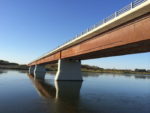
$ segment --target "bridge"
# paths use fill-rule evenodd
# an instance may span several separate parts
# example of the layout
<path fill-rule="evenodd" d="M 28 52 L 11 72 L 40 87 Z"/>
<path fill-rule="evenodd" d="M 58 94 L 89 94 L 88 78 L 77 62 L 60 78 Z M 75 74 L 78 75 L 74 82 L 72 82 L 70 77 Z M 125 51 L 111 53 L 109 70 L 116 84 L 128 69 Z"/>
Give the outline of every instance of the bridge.
<path fill-rule="evenodd" d="M 99 22 L 99 23 L 93 26 L 93 27 L 78 35 L 70 41 L 62 45 L 50 52 L 44 55 L 28 64 L 28 66 L 30 66 L 29 70 L 29 74 L 31 74 L 35 76 L 35 78 L 41 79 L 45 79 L 44 78 L 46 71 L 44 67 L 45 64 L 58 62 L 58 70 L 56 75 L 55 80 L 82 80 L 81 69 L 81 60 L 99 58 L 105 57 L 122 55 L 140 53 L 146 52 L 150 52 L 150 0 L 136 0 L 123 8 L 115 12 L 115 13 Z"/>

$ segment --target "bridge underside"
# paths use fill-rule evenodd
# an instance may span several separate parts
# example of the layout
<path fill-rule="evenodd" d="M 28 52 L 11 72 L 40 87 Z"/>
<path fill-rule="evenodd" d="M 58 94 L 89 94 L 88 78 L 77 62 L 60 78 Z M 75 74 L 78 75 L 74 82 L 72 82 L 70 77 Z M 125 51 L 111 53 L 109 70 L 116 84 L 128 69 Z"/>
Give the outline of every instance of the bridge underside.
<path fill-rule="evenodd" d="M 150 39 L 148 40 L 146 40 L 134 43 L 128 44 L 123 46 L 119 46 L 111 48 L 98 51 L 89 53 L 86 54 L 73 57 L 70 59 L 83 59 L 81 60 L 92 59 L 97 58 L 108 57 L 115 56 L 124 55 L 137 53 L 150 52 Z"/>

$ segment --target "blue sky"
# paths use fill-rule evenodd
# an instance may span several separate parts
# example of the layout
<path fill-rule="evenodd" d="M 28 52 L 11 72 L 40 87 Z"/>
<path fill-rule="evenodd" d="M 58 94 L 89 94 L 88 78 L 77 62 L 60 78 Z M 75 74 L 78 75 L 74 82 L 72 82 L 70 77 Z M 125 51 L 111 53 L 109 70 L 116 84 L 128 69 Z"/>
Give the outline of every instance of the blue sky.
<path fill-rule="evenodd" d="M 108 16 L 117 10 L 130 3 L 133 0 L 0 0 L 0 59 L 8 60 L 13 62 L 17 62 L 22 64 L 24 63 L 28 63 L 34 59 L 55 48 L 59 45 L 65 42 L 84 30 Z M 144 53 L 140 54 L 128 55 L 116 57 L 111 57 L 84 61 L 81 63 L 100 66 L 106 68 L 134 69 L 135 68 L 145 68 L 150 69 L 150 53 Z"/>

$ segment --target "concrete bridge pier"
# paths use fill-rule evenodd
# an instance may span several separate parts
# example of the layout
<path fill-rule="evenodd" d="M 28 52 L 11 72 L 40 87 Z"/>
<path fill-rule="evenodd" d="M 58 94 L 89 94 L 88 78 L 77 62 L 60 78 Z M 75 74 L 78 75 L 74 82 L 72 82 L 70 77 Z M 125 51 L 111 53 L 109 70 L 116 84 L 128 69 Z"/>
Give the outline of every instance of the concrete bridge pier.
<path fill-rule="evenodd" d="M 40 79 L 44 80 L 46 72 L 46 70 L 44 66 L 45 65 L 36 65 L 34 71 L 34 78 L 36 79 Z"/>
<path fill-rule="evenodd" d="M 79 60 L 75 60 L 63 59 L 59 59 L 58 64 L 58 70 L 56 75 L 55 80 L 84 80 L 82 79 L 81 70 L 81 61 Z"/>
<path fill-rule="evenodd" d="M 34 75 L 34 72 L 35 66 L 30 66 L 29 69 L 29 73 L 30 75 Z"/>

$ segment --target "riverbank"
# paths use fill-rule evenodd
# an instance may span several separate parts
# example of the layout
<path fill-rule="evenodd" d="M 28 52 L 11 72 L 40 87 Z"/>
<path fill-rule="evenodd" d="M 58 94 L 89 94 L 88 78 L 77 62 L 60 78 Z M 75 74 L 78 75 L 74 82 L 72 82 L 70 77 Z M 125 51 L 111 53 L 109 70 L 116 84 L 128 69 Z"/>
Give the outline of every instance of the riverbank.
<path fill-rule="evenodd" d="M 97 66 L 82 65 L 81 67 L 81 71 L 83 72 L 87 72 L 100 73 L 107 73 L 122 74 L 145 74 L 143 75 L 147 74 L 150 75 L 150 71 L 148 70 L 143 69 L 127 70 L 111 69 L 107 69 L 101 68 Z M 28 70 L 29 68 L 28 66 L 24 64 L 25 65 L 15 63 L 7 62 L 9 61 L 0 60 L 0 69 L 4 69 L 19 70 Z M 45 67 L 47 71 L 57 71 L 57 64 L 47 64 Z"/>
<path fill-rule="evenodd" d="M 100 73 L 107 73 L 122 74 L 143 74 L 146 75 L 144 74 L 150 75 L 150 71 L 143 69 L 128 70 L 124 70 L 114 69 L 107 69 L 101 68 L 97 66 L 82 65 L 81 67 L 81 71 L 84 72 Z M 57 64 L 50 64 L 46 65 L 46 70 L 49 71 L 57 71 Z"/>
<path fill-rule="evenodd" d="M 0 69 L 6 69 L 19 70 L 28 70 L 28 66 L 24 64 L 22 64 L 14 63 L 2 60 L 0 60 Z"/>
<path fill-rule="evenodd" d="M 90 70 L 82 69 L 83 72 L 87 72 L 98 73 L 106 73 L 119 74 L 139 74 L 146 75 L 150 75 L 150 72 L 138 72 L 130 70 L 131 71 L 123 70 L 113 70 L 109 69 L 99 70 Z"/>

